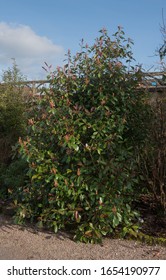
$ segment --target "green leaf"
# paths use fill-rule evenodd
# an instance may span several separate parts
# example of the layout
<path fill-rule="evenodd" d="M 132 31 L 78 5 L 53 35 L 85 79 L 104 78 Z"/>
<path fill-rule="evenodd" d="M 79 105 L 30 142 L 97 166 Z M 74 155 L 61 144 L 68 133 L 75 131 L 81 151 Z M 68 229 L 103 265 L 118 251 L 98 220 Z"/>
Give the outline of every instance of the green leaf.
<path fill-rule="evenodd" d="M 113 227 L 116 228 L 119 224 L 119 220 L 117 216 L 118 215 L 114 215 L 113 220 Z"/>
<path fill-rule="evenodd" d="M 43 229 L 43 223 L 44 222 L 41 221 L 37 222 L 36 226 L 41 229 L 42 227 Z"/>
<path fill-rule="evenodd" d="M 122 220 L 122 215 L 120 213 L 116 213 L 117 217 L 120 223 Z"/>
<path fill-rule="evenodd" d="M 58 231 L 58 227 L 56 222 L 53 222 L 54 233 L 57 233 Z"/>
<path fill-rule="evenodd" d="M 39 203 L 38 206 L 40 208 L 44 207 L 43 206 L 43 204 Z"/>

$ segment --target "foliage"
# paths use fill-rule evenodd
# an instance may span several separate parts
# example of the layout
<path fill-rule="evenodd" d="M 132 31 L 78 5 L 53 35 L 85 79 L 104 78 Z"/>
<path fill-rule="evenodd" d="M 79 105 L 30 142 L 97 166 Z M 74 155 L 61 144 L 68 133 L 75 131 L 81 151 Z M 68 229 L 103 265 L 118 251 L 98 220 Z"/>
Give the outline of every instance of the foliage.
<path fill-rule="evenodd" d="M 26 79 L 26 78 L 21 72 L 16 63 L 15 59 L 11 59 L 13 60 L 12 68 L 8 68 L 7 70 L 3 71 L 2 77 L 2 81 L 7 84 L 13 83 L 14 84 L 18 83 L 22 81 L 25 81 Z"/>
<path fill-rule="evenodd" d="M 166 211 L 166 100 L 163 96 L 163 98 L 157 98 L 155 102 L 152 103 L 152 117 L 149 123 L 149 135 L 148 140 L 142 151 L 141 150 L 140 171 L 142 168 L 142 172 L 144 184 L 148 189 L 154 196 L 161 208 L 160 210 Z"/>
<path fill-rule="evenodd" d="M 29 168 L 28 172 L 29 180 L 21 192 L 21 199 L 18 198 L 18 210 L 15 221 L 20 222 L 27 218 L 36 221 L 39 227 L 46 225 L 56 232 L 62 228 L 75 230 L 75 239 L 85 242 L 96 242 L 101 241 L 102 236 L 114 233 L 118 229 L 129 228 L 138 214 L 131 209 L 131 203 L 137 193 L 139 181 L 135 151 L 137 147 L 143 145 L 146 134 L 146 126 L 143 118 L 148 106 L 144 100 L 146 94 L 137 88 L 141 77 L 140 71 L 129 65 L 133 61 L 131 49 L 132 42 L 125 39 L 123 30 L 118 26 L 118 31 L 110 38 L 105 28 L 100 31 L 100 35 L 92 46 L 81 44 L 81 51 L 72 57 L 69 50 L 67 57 L 67 64 L 62 68 L 58 67 L 55 72 L 51 72 L 48 78 L 52 78 L 50 89 L 45 89 L 44 94 L 39 100 L 33 117 L 29 119 L 28 136 L 19 140 L 21 156 L 28 162 Z"/>
<path fill-rule="evenodd" d="M 0 198 L 5 200 L 6 199 L 10 199 L 14 200 L 18 198 L 18 196 L 22 189 L 26 181 L 26 174 L 28 166 L 25 160 L 17 158 L 18 159 L 13 160 L 9 165 L 3 164 L 0 165 L 0 184 L 1 188 L 0 189 Z"/>
<path fill-rule="evenodd" d="M 3 72 L 2 79 L 4 83 L 1 84 L 0 91 L 0 163 L 8 163 L 11 158 L 12 147 L 18 140 L 18 138 L 24 134 L 25 126 L 25 120 L 24 116 L 25 108 L 25 104 L 23 98 L 23 91 L 21 85 L 15 85 L 14 82 L 22 81 L 23 77 L 14 60 L 12 68 L 13 69 L 9 69 Z"/>

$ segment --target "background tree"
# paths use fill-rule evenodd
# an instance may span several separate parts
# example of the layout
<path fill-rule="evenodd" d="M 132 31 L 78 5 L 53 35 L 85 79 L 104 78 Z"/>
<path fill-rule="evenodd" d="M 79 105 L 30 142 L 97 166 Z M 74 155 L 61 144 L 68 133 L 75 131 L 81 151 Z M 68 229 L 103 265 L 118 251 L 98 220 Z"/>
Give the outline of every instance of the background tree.
<path fill-rule="evenodd" d="M 22 74 L 17 65 L 15 60 L 13 59 L 12 67 L 7 69 L 8 70 L 3 71 L 2 78 L 3 83 L 1 83 L 0 88 L 0 198 L 4 200 L 8 199 L 12 196 L 13 190 L 17 190 L 24 182 L 25 178 L 25 165 L 23 160 L 16 158 L 18 157 L 13 158 L 13 150 L 19 138 L 25 134 L 26 128 L 26 123 L 27 117 L 25 113 L 26 111 L 27 105 L 25 101 L 23 89 L 25 88 L 20 83 L 26 79 Z"/>
<path fill-rule="evenodd" d="M 11 156 L 12 145 L 14 145 L 20 136 L 22 136 L 24 132 L 25 124 L 24 114 L 25 110 L 25 104 L 23 94 L 23 86 L 20 84 L 16 84 L 16 83 L 24 81 L 25 79 L 18 67 L 15 60 L 13 58 L 13 63 L 12 68 L 8 68 L 7 70 L 3 71 L 2 78 L 2 83 L 0 87 L 0 163 L 5 163 L 10 160 Z"/>
<path fill-rule="evenodd" d="M 9 67 L 8 69 L 3 71 L 2 78 L 2 82 L 7 83 L 13 83 L 15 84 L 19 82 L 27 80 L 26 79 L 26 78 L 21 72 L 17 64 L 15 59 L 13 57 L 12 59 L 13 63 L 12 64 L 12 68 Z"/>
<path fill-rule="evenodd" d="M 162 24 L 161 28 L 160 28 L 163 39 L 163 42 L 160 48 L 159 49 L 159 54 L 161 62 L 165 57 L 166 55 L 166 26 L 163 13 L 162 14 Z"/>
<path fill-rule="evenodd" d="M 22 85 L 18 85 L 14 84 L 20 82 L 25 79 L 21 73 L 14 59 L 12 67 L 7 70 L 3 71 L 2 78 L 3 83 L 1 84 L 0 91 L 0 161 L 1 163 L 9 161 L 11 156 L 12 145 L 14 145 L 20 136 L 23 134 L 25 126 L 24 117 L 25 105 L 23 95 L 23 89 Z"/>

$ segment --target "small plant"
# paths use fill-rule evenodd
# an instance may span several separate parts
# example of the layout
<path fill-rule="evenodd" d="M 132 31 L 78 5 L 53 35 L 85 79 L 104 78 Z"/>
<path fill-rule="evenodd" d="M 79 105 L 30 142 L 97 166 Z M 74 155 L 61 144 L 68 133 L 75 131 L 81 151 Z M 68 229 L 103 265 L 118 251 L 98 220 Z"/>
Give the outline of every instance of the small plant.
<path fill-rule="evenodd" d="M 69 50 L 66 65 L 62 68 L 58 67 L 55 72 L 51 72 L 48 78 L 53 78 L 49 89 L 45 89 L 44 93 L 37 106 L 33 117 L 29 119 L 28 136 L 19 140 L 21 156 L 27 161 L 29 168 L 28 172 L 29 180 L 22 190 L 22 200 L 18 200 L 18 211 L 16 217 L 17 222 L 21 222 L 26 218 L 36 221 L 39 227 L 46 226 L 53 228 L 55 232 L 62 228 L 73 230 L 75 234 L 75 239 L 85 242 L 94 242 L 101 241 L 102 236 L 112 234 L 118 229 L 123 231 L 123 227 L 129 227 L 136 219 L 137 213 L 131 209 L 131 203 L 134 199 L 139 181 L 135 151 L 137 146 L 143 145 L 145 134 L 141 112 L 145 112 L 147 105 L 144 101 L 145 93 L 137 89 L 140 78 L 140 71 L 128 66 L 132 60 L 131 41 L 125 39 L 123 30 L 119 27 L 117 32 L 110 38 L 105 28 L 100 31 L 100 35 L 91 47 L 82 42 L 81 51 L 72 58 Z"/>

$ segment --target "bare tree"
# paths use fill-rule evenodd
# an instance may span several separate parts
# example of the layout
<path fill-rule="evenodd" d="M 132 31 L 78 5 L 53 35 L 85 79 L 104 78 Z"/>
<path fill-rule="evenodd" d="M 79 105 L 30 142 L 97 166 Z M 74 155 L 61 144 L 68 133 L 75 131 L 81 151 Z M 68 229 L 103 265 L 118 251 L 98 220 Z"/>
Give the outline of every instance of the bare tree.
<path fill-rule="evenodd" d="M 161 33 L 163 37 L 163 43 L 159 49 L 158 51 L 159 51 L 160 60 L 162 61 L 164 58 L 165 56 L 166 58 L 166 26 L 164 18 L 164 13 L 162 9 L 162 24 L 160 28 Z"/>

